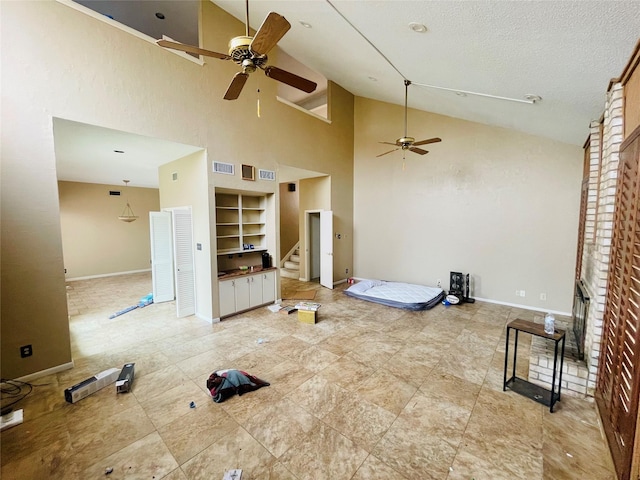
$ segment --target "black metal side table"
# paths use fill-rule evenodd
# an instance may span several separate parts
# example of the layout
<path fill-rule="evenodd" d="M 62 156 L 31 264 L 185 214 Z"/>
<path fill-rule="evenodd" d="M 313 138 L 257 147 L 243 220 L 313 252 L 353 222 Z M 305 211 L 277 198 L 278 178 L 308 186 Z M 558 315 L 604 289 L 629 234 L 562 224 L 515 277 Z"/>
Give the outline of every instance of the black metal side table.
<path fill-rule="evenodd" d="M 503 391 L 506 391 L 507 388 L 546 406 L 550 407 L 550 412 L 553 413 L 553 408 L 555 403 L 560 400 L 561 394 L 562 368 L 563 367 L 565 344 L 565 330 L 555 329 L 553 334 L 547 334 L 544 330 L 544 325 L 521 319 L 516 319 L 507 325 L 504 374 L 503 381 Z M 552 382 L 550 390 L 537 385 L 516 376 L 516 364 L 519 332 L 523 332 L 550 340 L 555 342 Z M 507 379 L 510 331 L 515 329 L 515 336 L 512 373 L 511 377 Z M 559 374 L 557 369 L 558 359 L 558 350 L 561 341 L 560 365 Z M 557 387 L 556 392 L 556 377 L 558 378 Z"/>

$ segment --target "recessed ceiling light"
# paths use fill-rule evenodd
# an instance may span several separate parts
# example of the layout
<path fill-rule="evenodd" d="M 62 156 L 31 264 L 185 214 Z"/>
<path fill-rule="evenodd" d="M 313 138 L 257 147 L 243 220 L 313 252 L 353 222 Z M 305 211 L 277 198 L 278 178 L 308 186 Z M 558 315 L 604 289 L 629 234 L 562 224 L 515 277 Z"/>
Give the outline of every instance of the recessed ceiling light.
<path fill-rule="evenodd" d="M 377 78 L 372 76 L 368 76 L 367 78 L 372 81 L 375 82 L 379 81 L 378 80 Z"/>
<path fill-rule="evenodd" d="M 532 94 L 526 94 L 524 98 L 534 103 L 536 103 L 542 100 L 542 97 L 538 95 Z"/>
<path fill-rule="evenodd" d="M 413 22 L 409 23 L 409 28 L 415 32 L 420 33 L 424 33 L 427 31 L 427 27 L 424 25 L 416 22 Z"/>
<path fill-rule="evenodd" d="M 165 15 L 164 14 L 160 12 L 156 12 L 155 15 L 158 19 L 164 20 L 165 19 Z"/>
<path fill-rule="evenodd" d="M 299 22 L 303 27 L 308 28 L 312 28 L 312 25 L 306 22 L 302 21 Z"/>
<path fill-rule="evenodd" d="M 114 153 L 122 154 L 125 153 L 124 151 L 120 150 L 114 150 Z"/>

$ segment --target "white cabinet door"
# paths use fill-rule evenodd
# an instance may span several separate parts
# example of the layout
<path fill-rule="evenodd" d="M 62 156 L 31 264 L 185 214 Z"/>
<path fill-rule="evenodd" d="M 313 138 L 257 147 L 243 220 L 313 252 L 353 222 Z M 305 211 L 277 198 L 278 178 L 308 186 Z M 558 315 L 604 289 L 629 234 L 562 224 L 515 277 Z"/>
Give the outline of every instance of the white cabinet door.
<path fill-rule="evenodd" d="M 269 271 L 262 274 L 262 303 L 271 303 L 275 301 L 275 271 Z"/>
<path fill-rule="evenodd" d="M 235 291 L 234 280 L 228 280 L 224 281 L 219 281 L 219 287 L 220 317 L 226 316 L 235 313 Z"/>
<path fill-rule="evenodd" d="M 234 280 L 235 284 L 235 310 L 236 312 L 244 310 L 250 308 L 250 288 L 249 277 L 245 276 Z"/>
<path fill-rule="evenodd" d="M 261 274 L 251 275 L 248 279 L 250 287 L 250 307 L 255 307 L 263 303 L 263 279 Z"/>

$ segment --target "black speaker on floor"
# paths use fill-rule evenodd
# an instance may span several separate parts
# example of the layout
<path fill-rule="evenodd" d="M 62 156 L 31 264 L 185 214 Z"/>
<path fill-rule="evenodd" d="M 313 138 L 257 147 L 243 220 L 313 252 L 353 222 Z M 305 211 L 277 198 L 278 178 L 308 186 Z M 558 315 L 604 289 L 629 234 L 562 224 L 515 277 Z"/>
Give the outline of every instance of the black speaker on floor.
<path fill-rule="evenodd" d="M 475 299 L 470 297 L 470 275 L 466 273 L 465 282 L 465 289 L 463 301 L 467 303 L 474 303 Z"/>
<path fill-rule="evenodd" d="M 450 285 L 449 294 L 458 296 L 462 298 L 464 291 L 464 278 L 462 273 L 458 272 L 450 272 Z"/>

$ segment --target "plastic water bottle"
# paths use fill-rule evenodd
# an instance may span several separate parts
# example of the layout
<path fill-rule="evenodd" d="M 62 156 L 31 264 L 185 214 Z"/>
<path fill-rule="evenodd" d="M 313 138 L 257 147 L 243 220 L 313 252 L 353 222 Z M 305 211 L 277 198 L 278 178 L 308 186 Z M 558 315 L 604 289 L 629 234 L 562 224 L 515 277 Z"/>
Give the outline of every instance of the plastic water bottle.
<path fill-rule="evenodd" d="M 555 322 L 555 318 L 552 314 L 548 313 L 545 316 L 544 330 L 546 334 L 552 335 L 554 334 Z"/>

